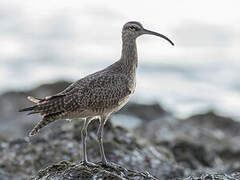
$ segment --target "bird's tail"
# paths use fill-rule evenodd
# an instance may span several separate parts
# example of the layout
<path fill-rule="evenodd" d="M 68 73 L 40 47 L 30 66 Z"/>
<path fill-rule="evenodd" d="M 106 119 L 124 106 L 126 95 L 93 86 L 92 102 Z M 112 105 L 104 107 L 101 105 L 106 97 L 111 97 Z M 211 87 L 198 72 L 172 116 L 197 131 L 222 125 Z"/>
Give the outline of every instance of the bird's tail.
<path fill-rule="evenodd" d="M 27 100 L 29 100 L 37 104 L 37 105 L 32 106 L 30 107 L 24 108 L 19 110 L 19 112 L 30 111 L 32 111 L 28 113 L 28 115 L 36 113 L 40 113 L 36 111 L 35 110 L 40 102 L 44 101 L 44 99 L 35 98 L 31 96 L 26 97 L 29 99 Z"/>
<path fill-rule="evenodd" d="M 42 119 L 33 129 L 29 134 L 31 136 L 35 135 L 36 134 L 40 131 L 40 129 L 52 122 L 56 120 L 63 115 L 64 115 L 65 112 L 63 107 L 64 101 L 63 96 L 65 95 L 53 95 L 55 96 L 50 96 L 43 99 L 37 98 L 36 98 L 29 96 L 28 99 L 29 100 L 35 103 L 35 105 L 30 107 L 24 108 L 19 110 L 19 112 L 30 111 L 28 114 L 28 115 L 33 114 L 40 113 L 43 118 Z"/>

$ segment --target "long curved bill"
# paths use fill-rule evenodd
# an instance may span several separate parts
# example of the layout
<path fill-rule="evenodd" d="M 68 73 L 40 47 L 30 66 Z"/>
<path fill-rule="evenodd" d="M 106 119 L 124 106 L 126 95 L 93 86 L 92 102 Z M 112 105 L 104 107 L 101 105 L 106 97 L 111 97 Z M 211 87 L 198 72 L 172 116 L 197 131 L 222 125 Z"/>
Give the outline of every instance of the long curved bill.
<path fill-rule="evenodd" d="M 158 36 L 166 40 L 172 45 L 174 46 L 174 44 L 170 39 L 163 35 L 159 33 L 145 29 L 143 29 L 143 33 L 145 34 L 149 34 L 153 35 Z"/>

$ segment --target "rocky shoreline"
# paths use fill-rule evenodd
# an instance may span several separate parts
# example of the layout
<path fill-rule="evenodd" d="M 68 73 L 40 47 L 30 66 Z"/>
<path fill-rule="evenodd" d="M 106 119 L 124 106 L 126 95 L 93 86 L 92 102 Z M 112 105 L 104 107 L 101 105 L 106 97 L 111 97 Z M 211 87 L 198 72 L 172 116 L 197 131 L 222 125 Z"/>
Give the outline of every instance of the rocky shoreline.
<path fill-rule="evenodd" d="M 27 92 L 11 92 L 0 95 L 0 120 L 1 124 L 0 131 L 0 180 L 17 180 L 30 179 L 34 180 L 73 179 L 128 179 L 139 180 L 143 179 L 178 180 L 184 179 L 188 180 L 215 179 L 229 180 L 240 179 L 240 123 L 227 117 L 222 117 L 211 111 L 206 113 L 193 116 L 183 120 L 178 120 L 158 104 L 149 105 L 130 103 L 117 114 L 122 115 L 127 119 L 131 117 L 139 119 L 139 123 L 133 129 L 128 129 L 115 125 L 113 120 L 109 120 L 105 127 L 104 144 L 106 151 L 107 158 L 120 166 L 116 169 L 112 170 L 107 167 L 100 166 L 96 168 L 79 165 L 79 161 L 82 155 L 81 138 L 81 133 L 82 121 L 75 121 L 71 123 L 64 121 L 60 121 L 51 125 L 37 136 L 30 139 L 24 138 L 27 133 L 40 117 L 36 116 L 26 116 L 17 112 L 18 108 L 30 105 L 25 99 L 27 95 L 31 95 L 39 97 L 56 93 L 56 89 L 63 89 L 70 83 L 66 82 L 60 82 L 55 84 L 43 85 Z M 99 162 L 99 157 L 98 146 L 96 142 L 96 131 L 98 124 L 97 120 L 89 125 L 88 153 L 90 160 L 94 162 Z"/>

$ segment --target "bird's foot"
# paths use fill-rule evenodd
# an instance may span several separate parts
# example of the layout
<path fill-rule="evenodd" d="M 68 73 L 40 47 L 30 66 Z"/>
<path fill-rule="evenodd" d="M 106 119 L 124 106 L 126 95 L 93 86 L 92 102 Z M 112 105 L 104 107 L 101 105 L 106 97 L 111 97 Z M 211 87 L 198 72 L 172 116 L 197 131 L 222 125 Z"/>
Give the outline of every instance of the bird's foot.
<path fill-rule="evenodd" d="M 119 165 L 115 163 L 106 161 L 101 161 L 103 162 L 97 163 L 104 167 L 109 168 L 116 171 L 126 171 L 127 173 L 127 169 L 126 169 Z"/>
<path fill-rule="evenodd" d="M 93 167 L 99 167 L 99 165 L 92 162 L 86 161 L 88 160 L 84 160 L 79 163 L 79 164 L 84 166 Z"/>

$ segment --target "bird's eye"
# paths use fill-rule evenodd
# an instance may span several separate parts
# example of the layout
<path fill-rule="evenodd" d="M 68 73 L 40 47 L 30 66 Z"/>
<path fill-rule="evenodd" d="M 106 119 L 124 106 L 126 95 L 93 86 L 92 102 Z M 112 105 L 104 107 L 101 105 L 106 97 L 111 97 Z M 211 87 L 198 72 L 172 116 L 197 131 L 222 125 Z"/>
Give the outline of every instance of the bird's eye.
<path fill-rule="evenodd" d="M 138 28 L 134 26 L 130 26 L 129 29 L 134 31 L 138 31 L 139 29 Z"/>

